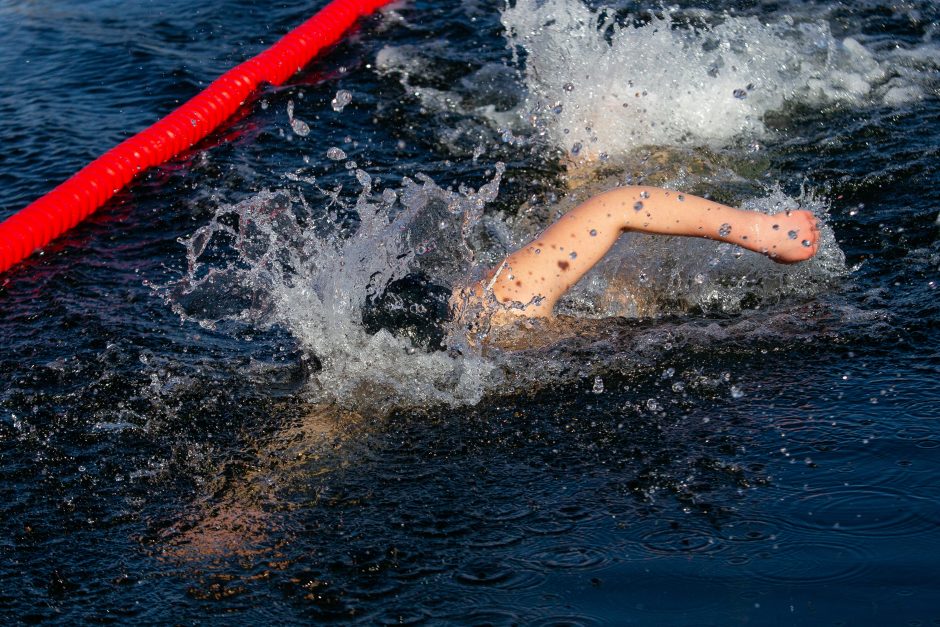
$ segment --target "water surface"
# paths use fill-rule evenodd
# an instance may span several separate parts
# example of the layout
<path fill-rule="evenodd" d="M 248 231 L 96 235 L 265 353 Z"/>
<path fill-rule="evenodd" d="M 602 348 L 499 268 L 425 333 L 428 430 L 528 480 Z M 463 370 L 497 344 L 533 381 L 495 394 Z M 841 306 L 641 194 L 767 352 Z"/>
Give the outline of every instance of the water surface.
<path fill-rule="evenodd" d="M 519 2 L 513 10 L 483 2 L 407 3 L 369 19 L 347 40 L 281 87 L 265 87 L 226 128 L 174 162 L 148 172 L 82 225 L 0 278 L 0 616 L 20 622 L 243 623 L 316 621 L 433 624 L 935 624 L 940 618 L 933 556 L 940 547 L 938 332 L 940 69 L 934 3 L 682 3 L 671 15 L 648 3 Z M 0 215 L 9 215 L 302 20 L 313 8 L 217 0 L 205 4 L 91 1 L 76 5 L 54 1 L 1 3 Z M 819 212 L 829 229 L 824 255 L 814 264 L 784 269 L 709 243 L 633 240 L 563 305 L 582 319 L 568 335 L 518 353 L 477 354 L 434 318 L 450 286 L 490 263 L 566 205 L 565 162 L 589 157 L 603 161 L 611 181 L 665 183 L 766 211 L 801 203 Z M 655 311 L 644 313 L 598 301 L 598 292 L 620 271 L 655 298 Z"/>

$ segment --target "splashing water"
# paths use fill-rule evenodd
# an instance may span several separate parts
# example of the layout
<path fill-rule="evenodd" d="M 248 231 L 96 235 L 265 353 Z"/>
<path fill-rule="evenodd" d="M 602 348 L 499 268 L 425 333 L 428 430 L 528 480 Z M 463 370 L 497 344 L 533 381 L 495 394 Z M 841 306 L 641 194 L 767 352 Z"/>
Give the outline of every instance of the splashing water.
<path fill-rule="evenodd" d="M 876 55 L 855 38 L 835 39 L 826 21 L 785 16 L 772 21 L 700 12 L 710 23 L 700 27 L 686 26 L 668 12 L 641 25 L 620 25 L 609 9 L 593 11 L 580 2 L 565 0 L 520 0 L 503 11 L 502 20 L 512 47 L 525 55 L 526 110 L 534 112 L 535 123 L 554 145 L 585 160 L 622 154 L 642 145 L 725 145 L 739 136 L 765 136 L 764 114 L 783 109 L 788 102 L 817 105 L 828 103 L 897 105 L 924 97 L 922 72 L 907 71 L 911 58 L 938 60 L 936 49 L 925 43 L 923 49 Z"/>
<path fill-rule="evenodd" d="M 485 204 L 495 199 L 504 167 L 500 164 L 493 179 L 478 190 L 445 191 L 420 174 L 418 183 L 406 178 L 400 190 L 374 193 L 372 177 L 361 169 L 354 172 L 362 191 L 351 207 L 340 198 L 341 189 L 323 190 L 312 180 L 292 175 L 287 178 L 314 188 L 316 200 L 309 200 L 310 190 L 265 192 L 235 205 L 220 207 L 211 221 L 182 242 L 187 248 L 188 269 L 184 277 L 166 288 L 169 301 L 180 314 L 211 328 L 223 322 L 245 323 L 262 328 L 276 325 L 287 329 L 319 367 L 311 379 L 311 400 L 376 411 L 405 406 L 474 404 L 490 382 L 492 366 L 477 356 L 417 351 L 410 341 L 383 329 L 370 334 L 363 323 L 363 310 L 385 292 L 389 285 L 414 271 L 432 273 L 432 280 L 446 284 L 468 273 L 473 257 L 463 240 L 479 221 Z M 428 246 L 432 235 L 438 246 Z"/>

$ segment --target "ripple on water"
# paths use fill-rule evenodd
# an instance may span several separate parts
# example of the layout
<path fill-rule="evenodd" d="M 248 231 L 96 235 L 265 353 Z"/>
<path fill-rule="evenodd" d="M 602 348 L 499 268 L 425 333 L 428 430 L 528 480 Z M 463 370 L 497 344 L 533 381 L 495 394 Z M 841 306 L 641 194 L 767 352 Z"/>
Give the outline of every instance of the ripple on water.
<path fill-rule="evenodd" d="M 574 524 L 570 522 L 551 518 L 542 517 L 530 523 L 523 526 L 524 530 L 532 535 L 548 536 L 565 534 L 574 529 Z"/>
<path fill-rule="evenodd" d="M 402 584 L 398 581 L 388 578 L 380 578 L 371 581 L 360 582 L 346 589 L 346 594 L 361 600 L 377 600 L 393 596 L 400 592 L 402 588 Z"/>
<path fill-rule="evenodd" d="M 555 570 L 587 570 L 601 568 L 609 564 L 612 560 L 605 551 L 578 544 L 560 544 L 539 550 L 529 555 L 527 561 L 535 564 L 544 569 Z"/>
<path fill-rule="evenodd" d="M 727 523 L 720 528 L 718 534 L 722 539 L 730 542 L 741 543 L 764 542 L 775 539 L 780 532 L 780 525 L 778 520 L 766 520 L 758 518 L 746 518 Z"/>
<path fill-rule="evenodd" d="M 708 553 L 720 551 L 724 546 L 721 538 L 705 529 L 692 527 L 679 521 L 665 521 L 655 529 L 647 531 L 640 537 L 639 541 L 644 550 L 655 555 L 671 555 L 691 553 Z"/>
<path fill-rule="evenodd" d="M 469 547 L 483 549 L 504 548 L 517 544 L 523 540 L 526 536 L 521 530 L 514 528 L 510 529 L 488 529 L 480 530 L 473 534 L 464 544 Z"/>
<path fill-rule="evenodd" d="M 850 580 L 859 576 L 870 562 L 871 555 L 861 548 L 862 543 L 845 538 L 841 542 L 832 541 L 832 536 L 827 536 L 827 540 L 813 541 L 789 541 L 777 545 L 773 551 L 758 553 L 742 566 L 745 572 L 761 580 L 776 583 L 816 584 Z"/>
<path fill-rule="evenodd" d="M 402 526 L 408 528 L 415 534 L 422 537 L 439 539 L 444 538 L 453 538 L 462 537 L 472 531 L 472 521 L 468 520 L 460 511 L 443 510 L 427 513 L 418 517 L 402 517 Z"/>
<path fill-rule="evenodd" d="M 370 620 L 379 625 L 388 626 L 394 625 L 399 626 L 420 625 L 426 623 L 430 617 L 429 613 L 423 610 L 410 607 L 408 608 L 393 608 L 387 609 L 377 615 L 370 617 Z"/>
<path fill-rule="evenodd" d="M 546 579 L 544 574 L 525 567 L 521 564 L 514 560 L 500 561 L 494 561 L 487 559 L 475 559 L 462 566 L 454 577 L 459 583 L 470 586 L 479 586 L 507 590 L 515 590 L 531 588 L 538 586 Z"/>
<path fill-rule="evenodd" d="M 831 537 L 833 532 L 852 536 L 875 537 L 916 535 L 936 529 L 936 521 L 940 519 L 940 509 L 935 500 L 924 498 L 892 488 L 875 486 L 838 486 L 793 495 L 783 507 L 790 512 L 783 518 L 786 525 L 805 530 L 824 532 Z"/>
<path fill-rule="evenodd" d="M 488 523 L 497 522 L 510 522 L 523 519 L 532 515 L 533 509 L 528 505 L 521 503 L 497 503 L 486 505 L 475 511 L 469 513 L 469 515 L 480 520 Z"/>

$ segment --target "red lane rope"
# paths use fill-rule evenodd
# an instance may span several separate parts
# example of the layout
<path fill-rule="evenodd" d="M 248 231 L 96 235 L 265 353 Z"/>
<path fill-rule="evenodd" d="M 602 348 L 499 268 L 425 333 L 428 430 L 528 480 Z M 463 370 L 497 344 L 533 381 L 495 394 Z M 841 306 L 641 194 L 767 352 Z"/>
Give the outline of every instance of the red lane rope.
<path fill-rule="evenodd" d="M 333 0 L 314 16 L 290 32 L 268 49 L 225 73 L 200 93 L 167 116 L 141 132 L 117 145 L 45 195 L 10 217 L 0 224 L 0 273 L 5 271 L 78 223 L 96 210 L 128 183 L 141 171 L 164 162 L 189 148 L 215 130 L 234 113 L 262 81 L 278 85 L 305 66 L 320 50 L 333 44 L 361 17 L 370 14 L 391 0 Z"/>

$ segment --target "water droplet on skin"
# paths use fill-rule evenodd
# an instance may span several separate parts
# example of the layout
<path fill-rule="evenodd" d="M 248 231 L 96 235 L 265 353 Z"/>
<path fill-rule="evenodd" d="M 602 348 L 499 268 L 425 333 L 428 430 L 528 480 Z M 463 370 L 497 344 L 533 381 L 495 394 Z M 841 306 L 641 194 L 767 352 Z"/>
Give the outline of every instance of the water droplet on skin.
<path fill-rule="evenodd" d="M 331 160 L 336 161 L 342 160 L 346 158 L 346 153 L 341 149 L 337 147 L 330 147 L 326 153 L 327 158 Z"/>
<path fill-rule="evenodd" d="M 645 191 L 641 191 L 640 194 L 639 194 L 642 199 L 648 199 L 650 196 L 648 192 L 644 190 Z"/>
<path fill-rule="evenodd" d="M 808 247 L 812 246 L 812 242 L 809 240 L 802 240 L 802 242 L 801 242 L 804 247 Z"/>
<path fill-rule="evenodd" d="M 774 224 L 773 226 L 772 224 L 772 229 L 775 230 L 775 231 L 780 229 L 780 225 L 778 224 Z"/>
<path fill-rule="evenodd" d="M 576 259 L 577 257 L 577 252 L 572 251 L 569 255 L 570 258 L 572 259 Z"/>
<path fill-rule="evenodd" d="M 591 229 L 589 232 L 590 236 L 594 237 L 598 236 L 596 235 L 598 234 L 596 229 Z"/>
<path fill-rule="evenodd" d="M 572 92 L 574 90 L 574 86 L 572 82 L 568 82 L 563 85 L 563 87 L 564 91 L 568 92 Z"/>
<path fill-rule="evenodd" d="M 603 380 L 600 376 L 596 376 L 593 383 L 592 392 L 595 394 L 599 394 L 603 393 L 605 388 Z"/>
<path fill-rule="evenodd" d="M 722 237 L 726 237 L 730 235 L 732 228 L 730 224 L 724 223 L 719 227 L 718 234 Z"/>
<path fill-rule="evenodd" d="M 633 205 L 634 210 L 639 211 L 643 209 L 643 205 L 642 201 L 638 201 Z"/>
<path fill-rule="evenodd" d="M 535 254 L 537 255 L 541 253 L 541 249 L 537 248 L 534 251 Z"/>
<path fill-rule="evenodd" d="M 683 194 L 678 194 L 677 199 L 679 202 L 684 201 L 685 197 Z"/>
<path fill-rule="evenodd" d="M 352 100 L 352 93 L 347 90 L 338 90 L 331 102 L 331 105 L 334 111 L 338 112 L 342 112 L 345 106 L 347 106 Z"/>
<path fill-rule="evenodd" d="M 792 240 L 797 238 L 798 234 L 796 230 L 790 230 L 788 233 L 788 238 Z"/>

